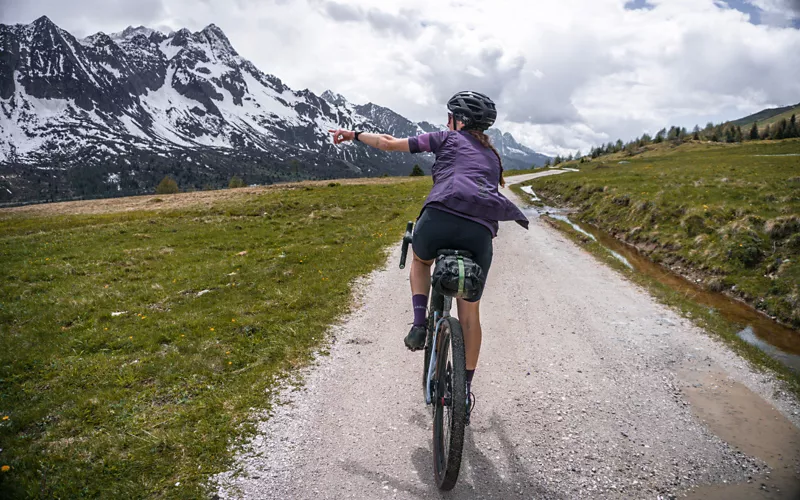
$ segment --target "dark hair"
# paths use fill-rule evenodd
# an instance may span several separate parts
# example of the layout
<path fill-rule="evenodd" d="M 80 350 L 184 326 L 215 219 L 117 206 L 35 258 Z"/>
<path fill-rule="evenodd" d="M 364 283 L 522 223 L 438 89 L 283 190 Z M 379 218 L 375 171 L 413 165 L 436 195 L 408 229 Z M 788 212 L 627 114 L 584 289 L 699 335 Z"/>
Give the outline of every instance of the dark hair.
<path fill-rule="evenodd" d="M 500 167 L 500 180 L 499 182 L 502 187 L 505 187 L 505 182 L 503 176 L 503 171 L 502 160 L 500 155 L 496 148 L 491 143 L 489 138 L 483 131 L 472 129 L 466 131 L 471 135 L 477 140 L 478 140 L 483 147 L 490 149 L 494 152 L 497 157 Z"/>

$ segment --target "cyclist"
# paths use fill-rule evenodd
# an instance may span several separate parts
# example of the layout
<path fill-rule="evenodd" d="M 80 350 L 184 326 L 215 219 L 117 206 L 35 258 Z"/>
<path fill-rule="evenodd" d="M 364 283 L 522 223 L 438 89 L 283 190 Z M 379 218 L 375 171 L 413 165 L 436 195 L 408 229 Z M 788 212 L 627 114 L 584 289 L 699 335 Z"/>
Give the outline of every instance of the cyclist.
<path fill-rule="evenodd" d="M 499 221 L 513 220 L 527 229 L 529 221 L 518 208 L 498 191 L 498 184 L 504 187 L 502 159 L 484 132 L 494 123 L 497 113 L 494 102 L 484 94 L 471 91 L 463 91 L 455 94 L 448 102 L 448 130 L 432 132 L 409 138 L 397 138 L 384 134 L 376 134 L 339 129 L 328 131 L 333 134 L 334 144 L 355 140 L 384 151 L 421 152 L 433 152 L 436 160 L 432 168 L 433 186 L 418 217 L 412 241 L 413 259 L 410 272 L 410 279 L 414 317 L 413 326 L 404 340 L 406 347 L 412 351 L 424 348 L 426 337 L 426 318 L 428 298 L 431 284 L 431 267 L 439 249 L 450 248 L 469 251 L 487 277 L 493 255 L 492 239 L 497 235 Z M 482 336 L 479 311 L 482 288 L 472 300 L 457 298 L 458 317 L 463 331 L 466 359 L 467 393 L 471 399 L 471 385 L 478 360 Z"/>

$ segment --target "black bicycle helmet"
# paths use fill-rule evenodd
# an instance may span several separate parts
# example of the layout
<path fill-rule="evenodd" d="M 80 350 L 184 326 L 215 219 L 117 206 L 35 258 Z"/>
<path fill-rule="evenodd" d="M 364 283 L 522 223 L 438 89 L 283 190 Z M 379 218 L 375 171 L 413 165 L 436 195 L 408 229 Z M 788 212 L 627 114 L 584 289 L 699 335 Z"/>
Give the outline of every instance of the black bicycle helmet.
<path fill-rule="evenodd" d="M 474 129 L 481 130 L 485 130 L 492 126 L 496 120 L 497 114 L 494 102 L 487 95 L 472 91 L 462 91 L 457 93 L 448 101 L 447 106 L 448 110 L 453 114 L 456 119 L 461 121 L 464 125 L 464 130 Z"/>

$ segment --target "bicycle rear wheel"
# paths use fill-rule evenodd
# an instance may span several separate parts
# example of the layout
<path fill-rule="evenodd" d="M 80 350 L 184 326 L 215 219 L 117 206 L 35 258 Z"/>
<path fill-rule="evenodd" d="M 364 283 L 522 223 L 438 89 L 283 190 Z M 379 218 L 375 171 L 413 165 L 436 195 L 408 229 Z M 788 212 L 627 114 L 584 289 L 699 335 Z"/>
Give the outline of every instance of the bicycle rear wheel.
<path fill-rule="evenodd" d="M 442 321 L 437 336 L 437 352 L 435 384 L 433 439 L 434 470 L 437 487 L 443 490 L 450 490 L 455 486 L 460 469 L 463 445 L 466 415 L 466 391 L 465 354 L 462 330 L 456 318 L 449 317 Z"/>

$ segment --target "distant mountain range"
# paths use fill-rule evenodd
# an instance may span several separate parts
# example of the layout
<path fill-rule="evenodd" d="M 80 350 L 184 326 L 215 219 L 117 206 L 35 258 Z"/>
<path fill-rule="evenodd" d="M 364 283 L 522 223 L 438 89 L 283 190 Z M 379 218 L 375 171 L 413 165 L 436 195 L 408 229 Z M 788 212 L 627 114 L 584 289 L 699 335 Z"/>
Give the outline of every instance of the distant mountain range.
<path fill-rule="evenodd" d="M 414 123 L 390 109 L 371 103 L 359 106 L 328 90 L 319 97 L 309 90 L 293 91 L 278 78 L 263 72 L 237 53 L 221 29 L 212 24 L 195 34 L 186 29 L 167 34 L 145 27 L 131 27 L 111 35 L 100 33 L 79 40 L 43 16 L 29 25 L 0 25 L 0 181 L 0 203 L 144 193 L 150 191 L 164 175 L 172 175 L 182 188 L 221 187 L 235 174 L 252 184 L 304 179 L 408 174 L 416 162 L 429 172 L 433 156 L 386 153 L 356 144 L 334 147 L 327 130 L 339 126 L 406 137 L 442 128 L 426 122 Z M 508 169 L 542 165 L 547 158 L 518 143 L 511 135 L 492 128 L 489 132 Z"/>

